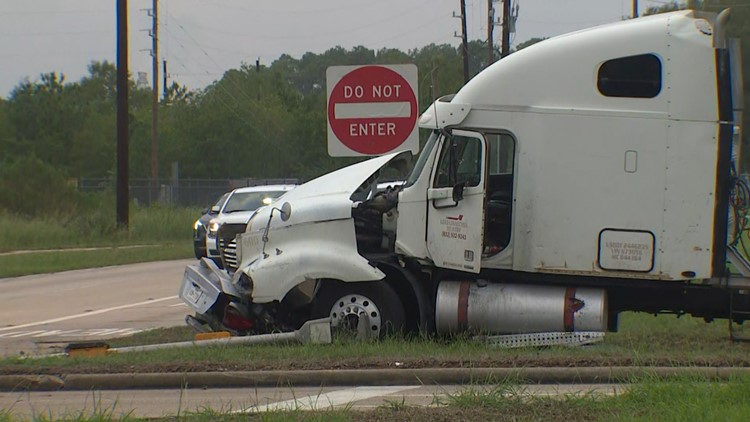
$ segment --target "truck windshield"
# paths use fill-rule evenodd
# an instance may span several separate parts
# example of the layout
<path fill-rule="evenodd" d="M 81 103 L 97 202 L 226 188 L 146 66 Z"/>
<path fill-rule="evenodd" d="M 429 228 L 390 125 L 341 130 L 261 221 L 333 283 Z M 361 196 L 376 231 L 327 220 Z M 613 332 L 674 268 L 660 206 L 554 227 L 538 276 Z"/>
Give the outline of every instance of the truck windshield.
<path fill-rule="evenodd" d="M 437 143 L 437 140 L 439 135 L 439 131 L 433 131 L 427 141 L 415 165 L 404 186 L 405 187 L 413 185 L 419 177 L 428 158 L 431 155 L 432 151 Z"/>

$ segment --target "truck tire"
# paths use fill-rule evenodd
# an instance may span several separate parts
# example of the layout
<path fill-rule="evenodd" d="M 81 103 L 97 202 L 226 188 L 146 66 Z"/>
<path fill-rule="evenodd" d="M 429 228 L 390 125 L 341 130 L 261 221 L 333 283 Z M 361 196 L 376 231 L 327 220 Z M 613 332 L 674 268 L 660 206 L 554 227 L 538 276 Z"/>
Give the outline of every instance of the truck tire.
<path fill-rule="evenodd" d="M 405 323 L 405 311 L 401 301 L 393 289 L 386 282 L 335 282 L 329 281 L 322 286 L 315 299 L 313 307 L 313 314 L 318 318 L 330 317 L 332 330 L 338 334 L 363 339 L 380 339 L 390 334 L 394 334 L 403 331 Z"/>

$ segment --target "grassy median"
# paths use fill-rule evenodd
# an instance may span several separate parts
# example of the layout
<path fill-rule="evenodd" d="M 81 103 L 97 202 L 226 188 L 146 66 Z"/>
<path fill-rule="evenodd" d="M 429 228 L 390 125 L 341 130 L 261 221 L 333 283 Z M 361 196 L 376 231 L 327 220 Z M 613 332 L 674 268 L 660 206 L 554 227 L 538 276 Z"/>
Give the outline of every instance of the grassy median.
<path fill-rule="evenodd" d="M 30 218 L 0 212 L 0 278 L 77 269 L 142 262 L 188 258 L 193 256 L 192 227 L 201 212 L 196 208 L 168 207 L 164 206 L 144 207 L 131 206 L 128 229 L 119 228 L 116 223 L 114 209 L 104 208 L 79 214 L 54 215 Z"/>
<path fill-rule="evenodd" d="M 332 344 L 314 345 L 289 344 L 244 346 L 240 345 L 166 349 L 142 353 L 113 353 L 99 357 L 49 357 L 32 359 L 12 358 L 0 360 L 0 374 L 27 374 L 161 372 L 180 372 L 296 369 L 301 370 L 371 368 L 423 368 L 427 367 L 466 368 L 488 367 L 509 368 L 559 366 L 567 367 L 616 366 L 639 366 L 750 367 L 750 343 L 729 341 L 725 320 L 708 324 L 699 319 L 664 315 L 658 317 L 636 313 L 624 313 L 622 317 L 620 332 L 607 334 L 603 342 L 583 347 L 557 347 L 502 349 L 468 338 L 417 337 L 408 339 L 390 338 L 380 342 L 337 341 Z M 192 340 L 193 334 L 187 326 L 139 333 L 132 337 L 108 341 L 111 348 L 135 345 Z"/>

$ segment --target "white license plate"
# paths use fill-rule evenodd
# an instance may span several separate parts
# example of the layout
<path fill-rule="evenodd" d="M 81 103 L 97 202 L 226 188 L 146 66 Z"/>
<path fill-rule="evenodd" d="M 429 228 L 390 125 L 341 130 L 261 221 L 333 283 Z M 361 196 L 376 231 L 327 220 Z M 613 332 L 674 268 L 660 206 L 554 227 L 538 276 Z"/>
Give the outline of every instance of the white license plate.
<path fill-rule="evenodd" d="M 201 298 L 203 294 L 202 290 L 194 284 L 191 284 L 186 287 L 184 294 L 185 299 L 189 301 L 194 304 L 197 304 Z"/>

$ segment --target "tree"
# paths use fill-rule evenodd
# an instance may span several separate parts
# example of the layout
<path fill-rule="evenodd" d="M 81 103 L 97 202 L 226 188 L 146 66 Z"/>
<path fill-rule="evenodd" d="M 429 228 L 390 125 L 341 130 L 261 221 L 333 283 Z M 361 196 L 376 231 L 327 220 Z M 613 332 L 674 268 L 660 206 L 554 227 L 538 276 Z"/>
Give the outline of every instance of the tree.
<path fill-rule="evenodd" d="M 55 214 L 59 215 L 72 212 L 76 206 L 78 197 L 74 183 L 69 183 L 69 176 L 63 171 L 39 159 L 32 153 L 11 158 L 7 157 L 0 162 L 0 210 L 7 211 L 30 217 L 46 214 Z"/>
<path fill-rule="evenodd" d="M 525 48 L 547 39 L 546 37 L 541 38 L 535 37 L 521 43 L 517 45 L 517 47 L 513 50 L 515 51 L 519 51 Z"/>
<path fill-rule="evenodd" d="M 651 6 L 647 8 L 643 15 L 651 15 L 660 13 L 664 13 L 684 9 L 689 6 L 683 2 L 673 1 L 657 6 Z"/>
<path fill-rule="evenodd" d="M 384 49 L 376 52 L 361 46 L 349 50 L 336 46 L 320 54 L 306 53 L 300 60 L 284 54 L 268 66 L 244 64 L 238 69 L 230 69 L 221 78 L 203 90 L 193 91 L 177 84 L 169 86 L 160 107 L 160 168 L 168 171 L 172 161 L 179 161 L 183 177 L 294 177 L 309 178 L 358 160 L 328 157 L 326 147 L 326 68 L 336 65 L 415 63 L 420 69 L 420 108 L 429 104 L 438 96 L 456 92 L 461 86 L 461 61 L 457 49 L 449 45 L 433 45 L 406 53 L 395 49 Z M 88 76 L 70 84 L 59 73 L 51 72 L 33 82 L 27 81 L 16 87 L 8 101 L 0 103 L 0 152 L 10 151 L 13 156 L 30 152 L 43 162 L 75 176 L 106 177 L 114 172 L 116 67 L 107 61 L 90 63 Z M 140 89 L 130 81 L 130 173 L 133 178 L 150 176 L 151 93 L 149 89 Z M 474 60 L 476 71 L 482 66 L 481 61 Z M 483 50 L 477 57 L 485 58 Z"/>
<path fill-rule="evenodd" d="M 22 154 L 22 151 L 18 148 L 11 126 L 8 113 L 8 102 L 0 98 L 0 157 L 16 156 Z"/>
<path fill-rule="evenodd" d="M 41 75 L 40 81 L 32 83 L 28 81 L 21 84 L 12 91 L 9 100 L 9 120 L 15 136 L 22 148 L 38 157 L 44 162 L 68 170 L 70 162 L 70 155 L 72 139 L 82 123 L 81 108 L 71 101 L 71 96 L 67 95 L 69 86 L 65 84 L 65 76 L 54 72 Z"/>

